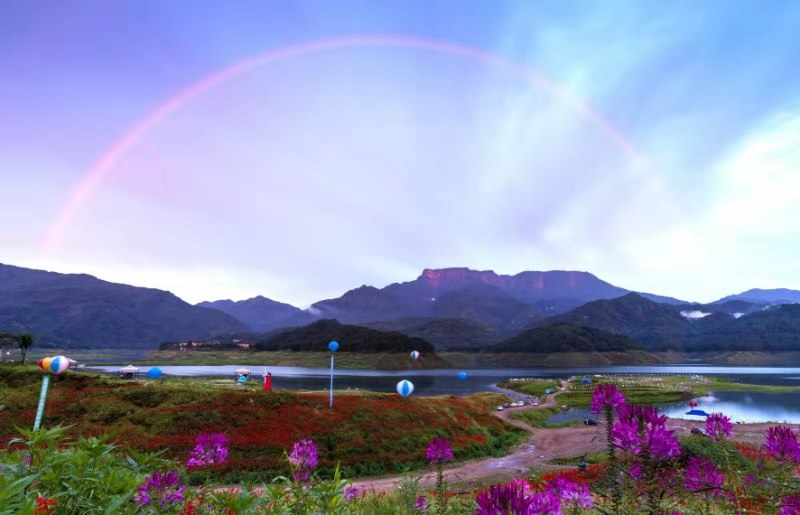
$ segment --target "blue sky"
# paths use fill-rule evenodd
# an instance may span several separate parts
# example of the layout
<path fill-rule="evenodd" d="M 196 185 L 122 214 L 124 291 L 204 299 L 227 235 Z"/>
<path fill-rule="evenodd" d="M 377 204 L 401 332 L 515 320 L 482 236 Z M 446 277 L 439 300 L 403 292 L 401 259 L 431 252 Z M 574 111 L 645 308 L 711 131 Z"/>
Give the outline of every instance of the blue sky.
<path fill-rule="evenodd" d="M 365 283 L 379 286 L 416 277 L 423 267 L 467 266 L 506 273 L 552 269 L 586 270 L 626 288 L 704 301 L 753 287 L 800 287 L 800 173 L 800 5 L 795 2 L 459 1 L 84 2 L 9 2 L 0 6 L 0 171 L 5 199 L 0 205 L 0 262 L 67 272 L 87 272 L 110 280 L 168 289 L 190 301 L 262 295 L 303 305 Z M 502 64 L 428 48 L 376 45 L 337 47 L 257 66 L 192 97 L 136 138 L 68 218 L 63 208 L 89 172 L 139 120 L 206 77 L 255 56 L 309 42 L 359 36 L 416 38 L 495 54 Z M 556 85 L 557 94 L 519 75 L 516 64 Z M 55 245 L 46 245 L 57 221 L 66 220 Z M 594 120 L 574 102 L 586 102 L 598 119 Z"/>

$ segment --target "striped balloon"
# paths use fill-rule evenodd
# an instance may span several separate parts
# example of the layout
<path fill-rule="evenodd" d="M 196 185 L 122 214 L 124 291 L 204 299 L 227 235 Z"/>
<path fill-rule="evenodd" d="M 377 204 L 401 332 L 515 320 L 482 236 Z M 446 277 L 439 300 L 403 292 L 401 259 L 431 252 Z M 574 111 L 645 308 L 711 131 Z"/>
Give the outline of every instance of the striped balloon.
<path fill-rule="evenodd" d="M 415 350 L 411 352 L 411 357 L 413 360 L 417 360 L 419 358 L 420 354 L 418 351 Z"/>
<path fill-rule="evenodd" d="M 398 382 L 396 386 L 396 390 L 401 396 L 406 397 L 412 393 L 414 389 L 414 385 L 409 381 L 404 379 Z"/>
<path fill-rule="evenodd" d="M 59 375 L 65 372 L 69 369 L 71 364 L 71 360 L 63 356 L 57 356 L 52 358 L 51 359 L 49 365 L 49 372 L 55 375 Z"/>

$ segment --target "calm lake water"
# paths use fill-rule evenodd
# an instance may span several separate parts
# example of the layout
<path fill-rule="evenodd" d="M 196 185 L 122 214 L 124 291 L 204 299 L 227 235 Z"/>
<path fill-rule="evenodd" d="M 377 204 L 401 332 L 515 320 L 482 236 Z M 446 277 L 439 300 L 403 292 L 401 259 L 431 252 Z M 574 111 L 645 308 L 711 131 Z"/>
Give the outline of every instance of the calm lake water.
<path fill-rule="evenodd" d="M 392 393 L 398 380 L 409 379 L 415 386 L 414 396 L 446 395 L 460 396 L 483 391 L 498 391 L 496 384 L 513 377 L 543 377 L 566 378 L 573 375 L 612 374 L 695 374 L 710 376 L 722 376 L 740 383 L 800 386 L 800 367 L 735 367 L 691 364 L 687 365 L 569 367 L 503 369 L 466 369 L 468 376 L 466 380 L 459 380 L 459 370 L 449 369 L 384 371 L 335 369 L 334 384 L 335 389 L 358 389 Z M 697 398 L 698 408 L 707 412 L 722 411 L 735 421 L 762 422 L 772 421 L 800 423 L 800 393 L 780 394 L 769 394 L 749 392 L 716 392 L 709 396 Z M 326 390 L 329 384 L 329 368 L 315 368 L 271 366 L 266 369 L 272 373 L 274 387 L 279 389 Z M 234 370 L 242 367 L 250 369 L 254 380 L 260 381 L 264 370 L 264 365 L 198 366 L 169 365 L 159 366 L 166 376 L 181 377 L 220 376 L 234 378 Z M 693 419 L 683 414 L 690 409 L 685 402 L 676 405 L 662 406 L 661 411 L 671 417 Z M 579 420 L 590 416 L 586 410 L 571 410 L 554 416 L 551 421 Z M 98 366 L 91 369 L 115 373 L 121 366 Z M 140 371 L 145 374 L 151 366 L 141 366 Z"/>

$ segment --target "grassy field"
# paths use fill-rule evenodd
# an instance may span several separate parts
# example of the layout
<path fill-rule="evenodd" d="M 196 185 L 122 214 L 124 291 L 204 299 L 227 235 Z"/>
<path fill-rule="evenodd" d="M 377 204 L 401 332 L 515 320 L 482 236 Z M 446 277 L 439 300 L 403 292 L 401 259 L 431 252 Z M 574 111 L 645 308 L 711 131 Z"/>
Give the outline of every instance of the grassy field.
<path fill-rule="evenodd" d="M 536 428 L 553 428 L 564 427 L 581 424 L 581 421 L 577 421 L 558 423 L 547 423 L 546 421 L 551 417 L 561 412 L 560 408 L 554 407 L 549 408 L 541 408 L 511 415 L 512 418 L 523 421 Z M 560 399 L 565 394 L 562 394 L 557 398 Z"/>
<path fill-rule="evenodd" d="M 232 382 L 209 379 L 169 379 L 164 383 L 145 381 L 121 381 L 107 375 L 79 372 L 55 378 L 51 383 L 44 420 L 45 427 L 72 425 L 72 433 L 87 436 L 108 433 L 120 446 L 150 451 L 166 449 L 167 458 L 185 460 L 197 434 L 204 432 L 224 432 L 232 442 L 229 463 L 210 472 L 218 479 L 233 482 L 262 479 L 286 472 L 284 454 L 299 438 L 308 437 L 318 442 L 322 469 L 328 472 L 339 462 L 349 478 L 424 468 L 424 450 L 433 437 L 445 437 L 453 443 L 455 456 L 458 460 L 502 455 L 524 438 L 525 432 L 504 423 L 491 413 L 494 408 L 508 399 L 501 394 L 487 393 L 463 397 L 444 396 L 419 398 L 367 392 L 337 394 L 335 408 L 329 410 L 327 393 L 263 392 L 256 387 L 235 387 Z M 15 425 L 29 426 L 33 423 L 42 375 L 34 366 L 0 366 L 0 447 L 15 436 Z"/>
<path fill-rule="evenodd" d="M 576 408 L 585 408 L 589 406 L 595 385 L 601 383 L 614 383 L 625 395 L 628 402 L 632 404 L 648 405 L 669 404 L 689 400 L 716 391 L 742 391 L 772 393 L 799 392 L 800 387 L 790 386 L 757 385 L 736 383 L 724 378 L 677 375 L 673 376 L 643 375 L 605 375 L 601 377 L 592 377 L 594 384 L 582 384 L 578 378 L 570 381 L 568 390 L 557 397 L 560 404 Z M 544 387 L 552 383 L 545 381 L 518 381 L 501 383 L 497 386 L 528 394 L 540 395 Z"/>

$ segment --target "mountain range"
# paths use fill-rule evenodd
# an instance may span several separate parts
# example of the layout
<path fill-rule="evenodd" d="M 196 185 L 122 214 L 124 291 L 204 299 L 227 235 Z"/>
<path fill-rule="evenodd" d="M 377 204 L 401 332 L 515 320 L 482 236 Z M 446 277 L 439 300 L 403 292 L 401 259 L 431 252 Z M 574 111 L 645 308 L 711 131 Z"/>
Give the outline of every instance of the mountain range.
<path fill-rule="evenodd" d="M 288 342 L 291 329 L 316 323 L 305 335 L 337 334 L 361 325 L 358 336 L 397 333 L 415 339 L 416 348 L 428 343 L 438 350 L 526 349 L 533 351 L 558 347 L 589 350 L 588 341 L 597 349 L 704 350 L 721 349 L 800 350 L 800 306 L 789 305 L 800 301 L 800 290 L 751 290 L 704 305 L 647 293 L 635 293 L 602 280 L 587 272 L 567 271 L 525 272 L 510 276 L 464 268 L 426 269 L 414 280 L 378 288 L 365 285 L 347 292 L 340 297 L 316 302 L 305 310 L 261 296 L 241 301 L 221 300 L 190 305 L 167 291 L 110 283 L 84 274 L 61 274 L 0 264 L 0 332 L 33 332 L 41 344 L 78 347 L 101 347 L 155 348 L 161 342 L 235 335 L 261 335 L 259 341 L 273 347 L 283 345 L 270 337 L 280 335 Z M 393 336 L 379 339 L 394 345 L 401 341 Z"/>
<path fill-rule="evenodd" d="M 0 264 L 0 332 L 33 333 L 39 343 L 85 348 L 102 347 L 153 348 L 159 341 L 203 338 L 215 334 L 247 330 L 247 326 L 235 318 L 218 310 L 194 306 L 166 291 L 106 282 L 85 274 L 61 274 Z"/>

